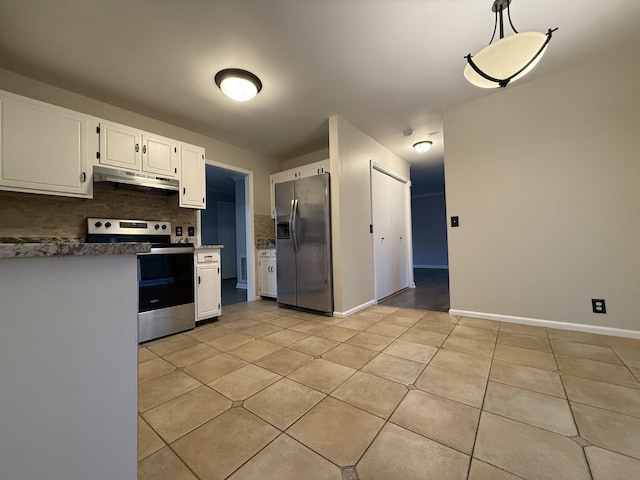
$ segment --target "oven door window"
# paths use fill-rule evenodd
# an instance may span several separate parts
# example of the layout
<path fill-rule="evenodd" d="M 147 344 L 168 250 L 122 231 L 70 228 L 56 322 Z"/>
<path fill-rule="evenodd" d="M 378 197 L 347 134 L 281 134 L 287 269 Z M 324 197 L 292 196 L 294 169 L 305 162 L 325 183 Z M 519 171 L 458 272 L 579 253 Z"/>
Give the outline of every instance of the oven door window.
<path fill-rule="evenodd" d="M 138 255 L 139 269 L 139 313 L 190 303 L 194 302 L 194 288 L 193 255 L 189 253 L 167 254 L 160 254 Z"/>

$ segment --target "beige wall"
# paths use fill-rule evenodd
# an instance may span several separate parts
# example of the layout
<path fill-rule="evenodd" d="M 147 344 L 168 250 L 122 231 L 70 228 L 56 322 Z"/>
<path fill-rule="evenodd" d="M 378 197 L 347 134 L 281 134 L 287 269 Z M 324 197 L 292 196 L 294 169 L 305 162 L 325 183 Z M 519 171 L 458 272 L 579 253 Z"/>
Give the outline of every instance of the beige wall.
<path fill-rule="evenodd" d="M 460 216 L 460 228 L 448 228 L 451 304 L 452 309 L 625 329 L 640 330 L 640 157 L 637 138 L 640 127 L 640 65 L 636 51 L 605 54 L 601 60 L 532 82 L 512 85 L 491 95 L 446 111 L 444 115 L 446 200 L 448 216 Z M 591 312 L 591 298 L 606 298 L 608 313 L 600 316 Z"/>
<path fill-rule="evenodd" d="M 325 148 L 318 151 L 313 152 L 297 157 L 287 160 L 282 163 L 282 169 L 287 170 L 298 167 L 307 165 L 316 162 L 325 160 L 329 158 L 329 149 Z"/>
<path fill-rule="evenodd" d="M 332 187 L 332 221 L 334 281 L 334 311 L 343 313 L 374 300 L 373 246 L 369 226 L 372 221 L 370 179 L 370 160 L 386 167 L 405 178 L 409 178 L 409 165 L 391 152 L 341 117 L 334 116 L 329 119 L 330 157 L 330 166 Z"/>
<path fill-rule="evenodd" d="M 176 126 L 172 125 L 65 90 L 14 73 L 0 68 L 0 89 L 46 102 L 161 135 L 189 143 L 204 147 L 207 159 L 253 171 L 254 175 L 254 202 L 255 214 L 270 215 L 269 174 L 282 170 L 281 161 L 258 154 Z"/>

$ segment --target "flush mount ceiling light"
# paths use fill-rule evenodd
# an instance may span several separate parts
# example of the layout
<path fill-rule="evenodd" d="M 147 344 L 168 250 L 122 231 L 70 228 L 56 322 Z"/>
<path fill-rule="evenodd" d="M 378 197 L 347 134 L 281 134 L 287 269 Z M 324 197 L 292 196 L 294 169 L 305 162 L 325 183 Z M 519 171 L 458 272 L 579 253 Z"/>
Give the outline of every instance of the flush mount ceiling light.
<path fill-rule="evenodd" d="M 473 57 L 470 53 L 465 57 L 468 63 L 464 70 L 464 76 L 472 84 L 482 88 L 491 88 L 506 87 L 509 83 L 522 77 L 532 70 L 542 57 L 556 29 L 549 29 L 546 34 L 538 32 L 527 32 L 519 33 L 515 28 L 511 20 L 509 6 L 512 0 L 494 0 L 492 10 L 495 14 L 494 32 L 488 45 Z M 515 34 L 505 38 L 504 35 L 503 12 L 506 9 L 510 26 Z M 493 44 L 499 19 L 499 33 L 500 39 Z"/>
<path fill-rule="evenodd" d="M 262 84 L 259 78 L 252 73 L 244 70 L 231 68 L 222 70 L 217 73 L 214 78 L 215 84 L 221 89 L 224 94 L 233 100 L 243 102 L 250 100 L 256 96 L 262 89 Z"/>
<path fill-rule="evenodd" d="M 413 144 L 413 148 L 419 153 L 423 153 L 428 151 L 431 147 L 433 142 L 432 141 L 424 140 L 426 141 L 421 141 Z"/>

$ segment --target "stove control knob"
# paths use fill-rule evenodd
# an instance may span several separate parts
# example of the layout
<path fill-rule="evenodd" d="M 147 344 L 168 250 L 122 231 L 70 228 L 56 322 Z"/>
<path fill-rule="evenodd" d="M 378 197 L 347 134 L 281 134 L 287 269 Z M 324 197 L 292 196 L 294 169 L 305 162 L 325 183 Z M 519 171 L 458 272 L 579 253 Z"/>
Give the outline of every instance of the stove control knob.
<path fill-rule="evenodd" d="M 109 228 L 111 227 L 111 223 L 110 222 L 106 222 L 104 226 L 106 227 L 104 228 Z"/>
<path fill-rule="evenodd" d="M 161 228 L 163 229 L 161 230 L 165 230 L 167 229 L 167 225 L 165 224 L 163 224 Z"/>
<path fill-rule="evenodd" d="M 157 230 L 161 227 L 160 226 L 159 224 L 156 224 L 154 228 Z"/>
<path fill-rule="evenodd" d="M 102 223 L 98 221 L 98 222 L 95 223 L 95 227 L 98 228 L 102 226 Z"/>

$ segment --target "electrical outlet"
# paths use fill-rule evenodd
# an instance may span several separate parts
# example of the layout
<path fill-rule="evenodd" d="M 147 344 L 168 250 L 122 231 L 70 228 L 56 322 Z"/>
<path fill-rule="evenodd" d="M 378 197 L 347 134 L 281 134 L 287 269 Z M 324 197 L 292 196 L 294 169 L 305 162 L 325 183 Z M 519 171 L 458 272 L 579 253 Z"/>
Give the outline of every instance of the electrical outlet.
<path fill-rule="evenodd" d="M 177 237 L 181 237 L 183 235 L 183 231 L 182 226 L 176 226 L 175 229 L 175 234 Z"/>
<path fill-rule="evenodd" d="M 189 226 L 188 229 L 188 236 L 192 237 L 195 236 L 195 227 L 191 226 Z"/>
<path fill-rule="evenodd" d="M 451 219 L 451 227 L 459 227 L 459 217 L 457 216 L 452 216 Z"/>
<path fill-rule="evenodd" d="M 604 314 L 606 314 L 606 307 L 605 300 L 603 299 L 593 299 L 591 300 L 592 304 L 592 309 L 593 313 Z"/>

